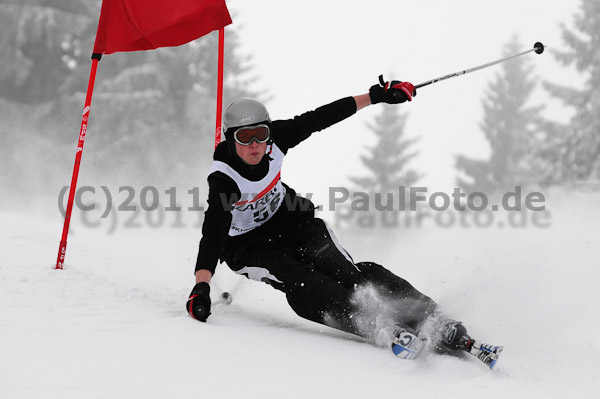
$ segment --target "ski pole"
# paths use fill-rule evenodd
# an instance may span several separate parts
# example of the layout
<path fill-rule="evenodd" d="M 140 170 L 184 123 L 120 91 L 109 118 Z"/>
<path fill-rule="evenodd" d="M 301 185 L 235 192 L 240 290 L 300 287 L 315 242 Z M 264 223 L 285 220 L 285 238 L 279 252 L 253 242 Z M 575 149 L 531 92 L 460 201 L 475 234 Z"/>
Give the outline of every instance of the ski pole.
<path fill-rule="evenodd" d="M 217 300 L 212 304 L 213 306 L 216 305 L 223 304 L 228 305 L 232 303 L 233 298 L 231 294 L 227 292 L 223 292 Z"/>
<path fill-rule="evenodd" d="M 511 56 L 493 61 L 482 65 L 450 74 L 434 79 L 415 85 L 415 89 L 423 87 L 440 81 L 459 76 L 469 73 L 492 66 L 506 61 L 510 59 L 518 57 L 534 51 L 538 54 L 542 54 L 544 50 L 545 46 L 540 42 L 536 42 L 533 48 Z M 379 80 L 384 80 L 381 76 Z"/>
<path fill-rule="evenodd" d="M 219 305 L 230 305 L 232 302 L 233 298 L 231 294 L 227 292 L 223 292 L 219 297 L 218 299 L 212 302 L 212 307 Z M 209 313 L 207 308 L 203 305 L 197 305 L 196 310 L 196 311 L 199 315 L 201 317 L 205 319 Z"/>

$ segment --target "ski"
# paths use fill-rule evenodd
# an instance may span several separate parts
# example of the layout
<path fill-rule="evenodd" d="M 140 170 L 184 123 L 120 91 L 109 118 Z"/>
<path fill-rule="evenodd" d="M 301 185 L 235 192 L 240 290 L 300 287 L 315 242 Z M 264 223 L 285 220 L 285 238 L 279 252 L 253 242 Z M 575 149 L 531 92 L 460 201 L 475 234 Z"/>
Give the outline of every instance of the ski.
<path fill-rule="evenodd" d="M 393 353 L 400 358 L 410 360 L 418 358 L 431 347 L 430 340 L 426 334 L 419 333 L 415 334 L 402 328 L 395 332 L 391 347 Z M 454 351 L 464 351 L 474 356 L 482 362 L 492 370 L 493 370 L 504 347 L 489 344 L 472 339 L 466 334 L 459 339 L 459 344 L 452 349 L 446 347 L 446 351 L 450 350 L 450 354 Z M 438 347 L 439 351 L 443 347 Z"/>
<path fill-rule="evenodd" d="M 472 341 L 471 345 L 470 345 L 464 350 L 468 353 L 474 356 L 488 366 L 492 371 L 495 366 L 500 355 L 503 350 L 503 346 L 497 346 L 489 344 L 484 343 L 479 341 Z"/>

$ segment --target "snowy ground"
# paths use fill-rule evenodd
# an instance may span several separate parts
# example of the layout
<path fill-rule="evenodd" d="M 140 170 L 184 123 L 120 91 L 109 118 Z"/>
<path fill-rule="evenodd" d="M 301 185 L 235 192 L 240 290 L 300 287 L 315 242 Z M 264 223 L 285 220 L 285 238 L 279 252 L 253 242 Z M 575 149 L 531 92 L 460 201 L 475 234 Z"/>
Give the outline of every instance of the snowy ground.
<path fill-rule="evenodd" d="M 224 290 L 234 293 L 232 306 L 216 306 L 208 323 L 199 323 L 186 315 L 183 307 L 193 282 L 192 272 L 199 235 L 197 230 L 154 229 L 122 230 L 112 235 L 74 225 L 74 234 L 70 237 L 65 271 L 52 271 L 58 245 L 61 222 L 0 212 L 0 398 L 238 398 L 322 398 L 372 398 L 395 397 L 422 398 L 597 398 L 600 324 L 598 277 L 600 237 L 598 195 L 556 195 L 556 202 L 547 201 L 553 217 L 551 228 L 425 229 L 369 238 L 337 234 L 357 260 L 378 260 L 444 305 L 453 316 L 464 321 L 473 336 L 506 347 L 494 373 L 474 359 L 463 360 L 435 355 L 414 362 L 397 359 L 389 350 L 370 346 L 359 339 L 297 318 L 286 306 L 284 296 L 269 287 L 237 277 L 221 264 L 213 285 L 213 298 Z"/>

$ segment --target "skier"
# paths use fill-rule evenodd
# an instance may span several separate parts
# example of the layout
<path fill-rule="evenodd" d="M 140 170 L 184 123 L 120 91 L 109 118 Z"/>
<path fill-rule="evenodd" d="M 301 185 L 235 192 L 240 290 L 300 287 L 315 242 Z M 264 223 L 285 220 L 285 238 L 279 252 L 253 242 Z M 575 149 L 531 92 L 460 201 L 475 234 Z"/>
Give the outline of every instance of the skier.
<path fill-rule="evenodd" d="M 375 344 L 391 346 L 398 357 L 415 358 L 429 345 L 479 354 L 488 365 L 493 366 L 498 350 L 482 351 L 480 343 L 471 339 L 460 322 L 442 318 L 435 302 L 415 289 L 411 284 L 376 263 L 370 262 L 355 263 L 323 221 L 314 216 L 315 207 L 310 200 L 297 195 L 295 191 L 281 181 L 280 174 L 283 160 L 288 151 L 317 132 L 345 119 L 368 105 L 380 103 L 397 104 L 412 100 L 417 91 L 410 82 L 391 81 L 371 86 L 368 93 L 339 100 L 288 120 L 271 120 L 264 104 L 252 99 L 238 99 L 225 110 L 223 127 L 226 140 L 216 147 L 208 179 L 209 189 L 208 202 L 195 270 L 196 282 L 185 307 L 193 318 L 205 322 L 211 313 L 210 283 L 218 261 L 225 261 L 235 273 L 266 283 L 285 293 L 289 305 L 300 317 L 364 337 Z"/>

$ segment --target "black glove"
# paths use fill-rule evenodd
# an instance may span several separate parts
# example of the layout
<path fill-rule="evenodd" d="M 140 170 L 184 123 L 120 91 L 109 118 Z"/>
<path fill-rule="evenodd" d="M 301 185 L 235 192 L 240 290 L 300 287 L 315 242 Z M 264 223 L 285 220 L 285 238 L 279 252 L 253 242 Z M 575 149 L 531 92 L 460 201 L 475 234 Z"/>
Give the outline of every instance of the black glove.
<path fill-rule="evenodd" d="M 380 76 L 380 84 L 373 85 L 369 91 L 371 102 L 373 104 L 384 102 L 390 104 L 395 104 L 402 103 L 406 101 L 412 101 L 412 97 L 416 95 L 416 90 L 411 83 L 398 81 L 384 82 L 383 76 Z"/>
<path fill-rule="evenodd" d="M 192 317 L 200 321 L 205 322 L 211 313 L 210 285 L 205 282 L 199 282 L 194 287 L 190 294 L 189 298 L 186 305 L 186 309 Z"/>

